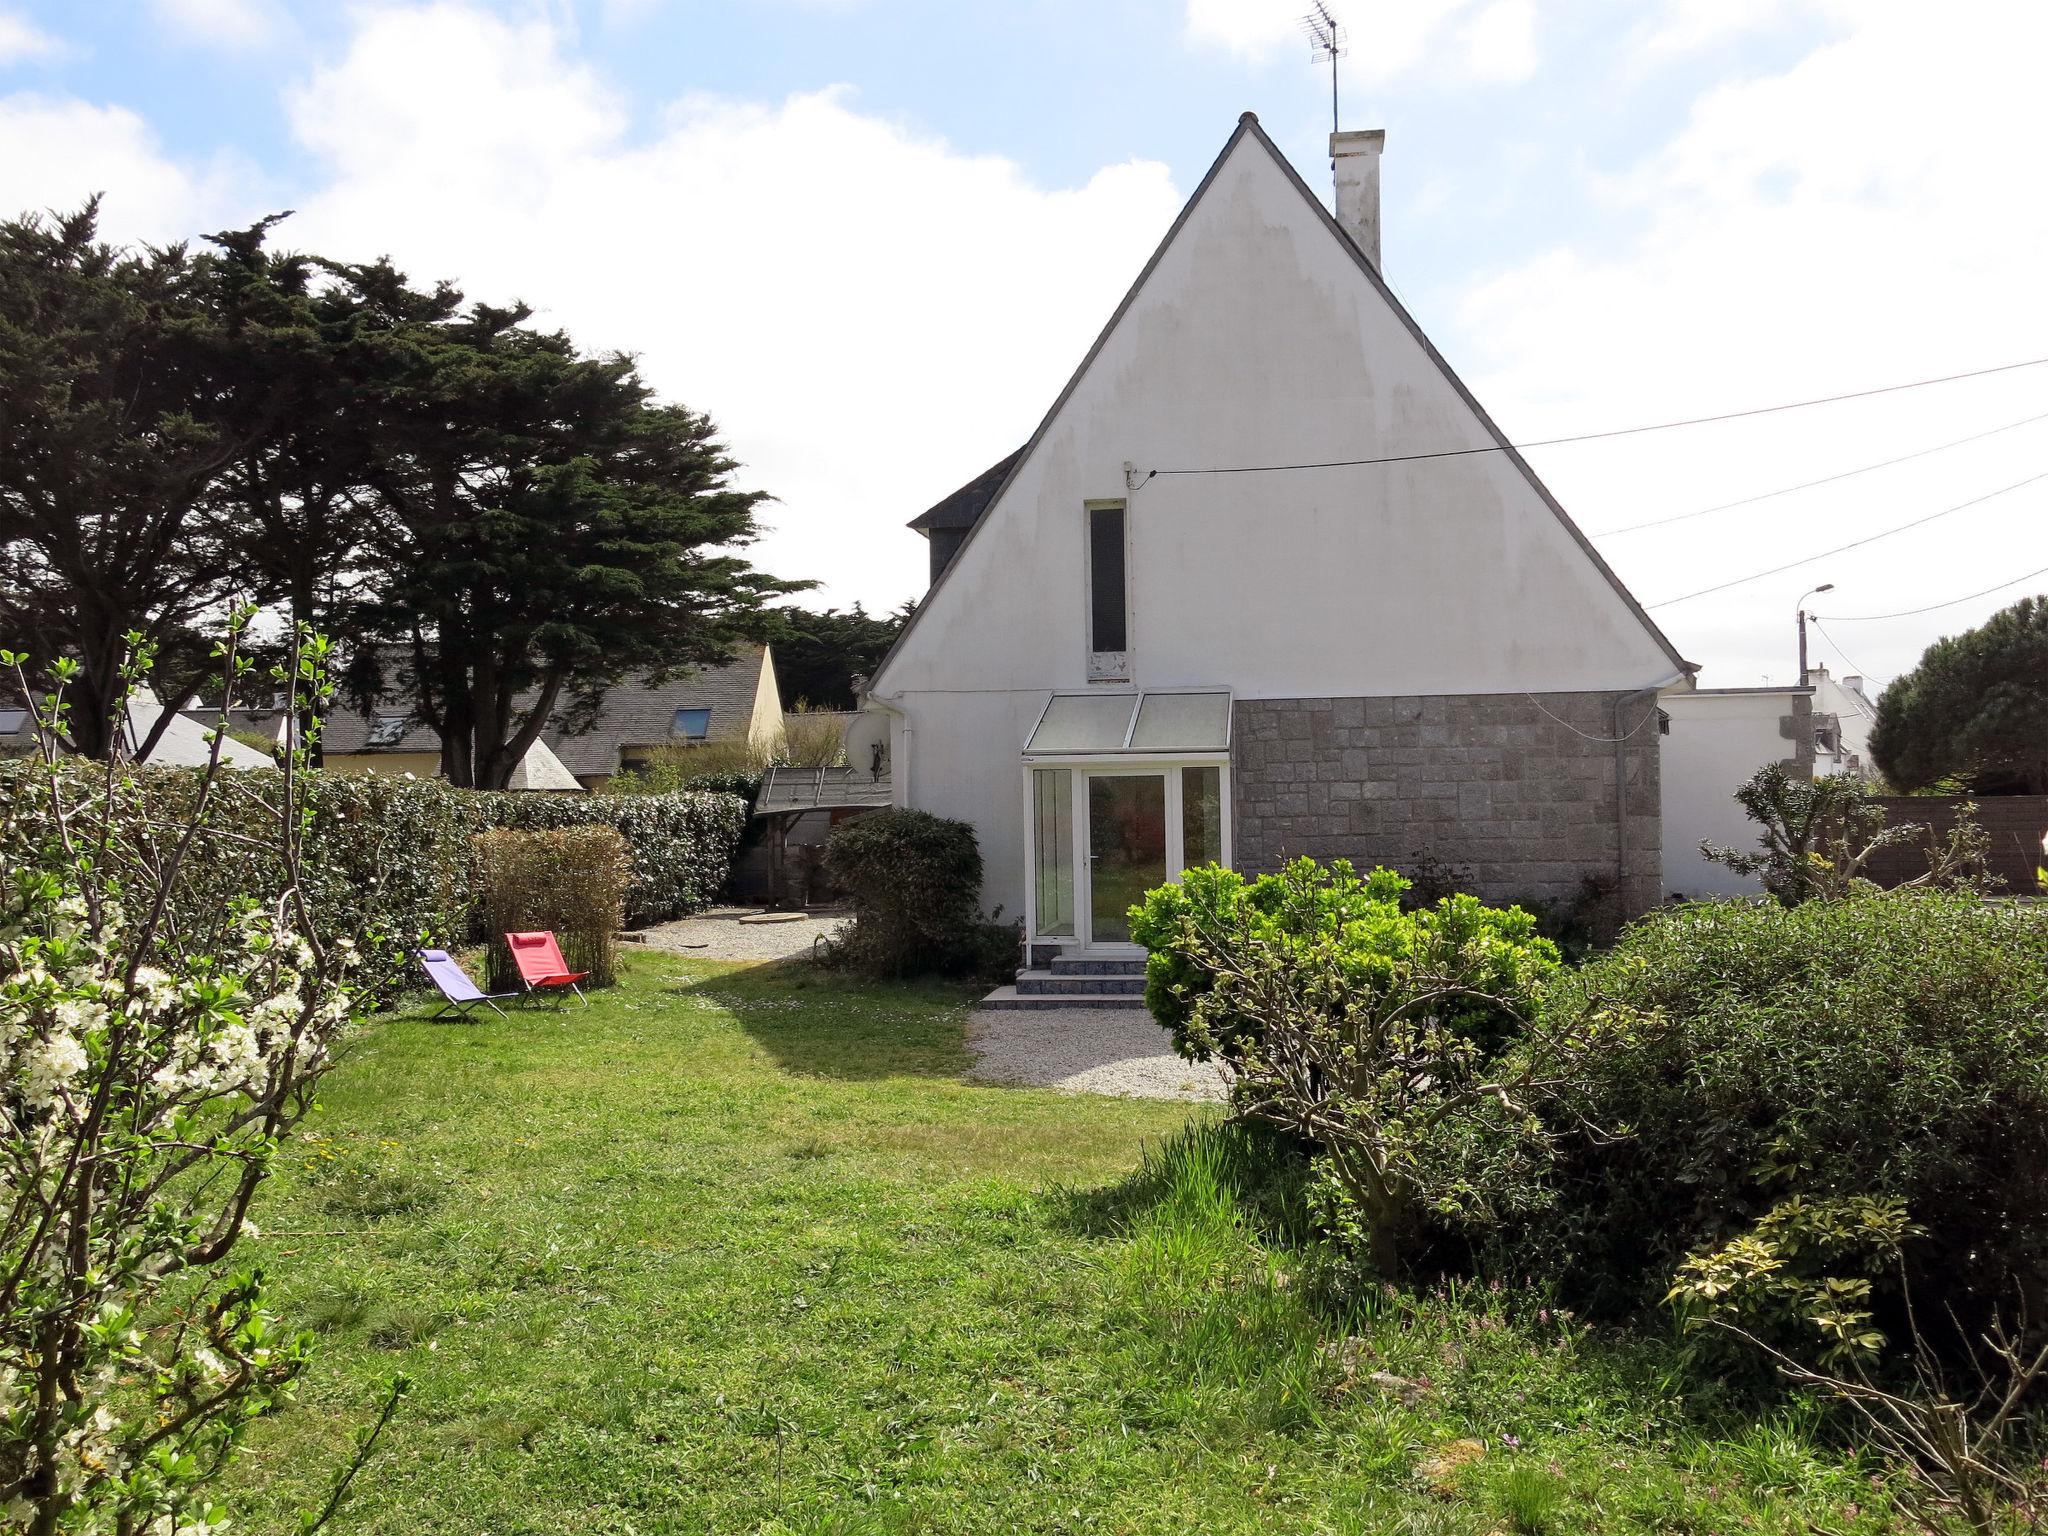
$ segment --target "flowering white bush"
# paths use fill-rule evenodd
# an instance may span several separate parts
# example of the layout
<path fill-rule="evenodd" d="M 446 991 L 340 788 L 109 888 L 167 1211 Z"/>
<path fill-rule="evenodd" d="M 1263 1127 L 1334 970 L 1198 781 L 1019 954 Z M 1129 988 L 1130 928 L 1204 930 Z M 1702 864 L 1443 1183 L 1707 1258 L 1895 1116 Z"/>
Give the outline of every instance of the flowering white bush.
<path fill-rule="evenodd" d="M 45 750 L 25 789 L 0 807 L 0 1250 L 0 1527 L 34 1533 L 205 1536 L 224 1521 L 204 1492 L 252 1420 L 286 1395 L 306 1364 L 310 1337 L 286 1333 L 265 1309 L 261 1272 L 229 1264 L 281 1142 L 304 1117 L 370 973 L 354 939 L 313 933 L 295 875 L 302 809 L 291 769 L 275 811 L 284 887 L 238 900 L 200 943 L 179 932 L 171 896 L 186 860 L 206 856 L 206 794 L 183 823 L 161 826 L 122 763 L 81 765 L 61 760 L 52 744 L 64 721 L 61 687 L 44 701 Z M 280 679 L 320 692 L 324 646 L 304 639 Z M 247 674 L 231 635 L 221 654 L 230 679 Z M 22 683 L 22 658 L 0 652 Z"/>

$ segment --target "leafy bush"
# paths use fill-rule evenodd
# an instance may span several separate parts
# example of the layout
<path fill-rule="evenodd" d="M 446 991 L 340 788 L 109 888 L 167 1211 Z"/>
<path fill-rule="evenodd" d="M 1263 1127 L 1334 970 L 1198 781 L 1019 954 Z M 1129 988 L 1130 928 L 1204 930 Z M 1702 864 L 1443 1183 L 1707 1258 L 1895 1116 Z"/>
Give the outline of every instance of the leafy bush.
<path fill-rule="evenodd" d="M 1480 1239 L 1505 1216 L 1541 1206 L 1549 1196 L 1543 1177 L 1556 1138 L 1536 1111 L 1583 1076 L 1586 1056 L 1604 1043 L 1604 1019 L 1572 1014 L 1561 1028 L 1543 1010 L 1545 989 L 1561 967 L 1555 946 L 1537 936 L 1529 913 L 1488 909 L 1470 896 L 1447 897 L 1430 910 L 1402 911 L 1403 881 L 1383 869 L 1362 880 L 1342 861 L 1327 869 L 1305 858 L 1251 884 L 1213 867 L 1151 893 L 1134 915 L 1133 933 L 1151 949 L 1147 995 L 1185 1054 L 1224 1057 L 1237 1069 L 1231 1100 L 1236 1114 L 1282 1125 L 1316 1149 L 1324 1223 L 1342 1242 L 1367 1253 L 1380 1276 L 1395 1274 L 1437 1233 Z"/>
<path fill-rule="evenodd" d="M 897 978 L 921 974 L 992 975 L 1017 963 L 1020 929 L 981 917 L 979 900 L 983 866 L 972 826 L 913 810 L 889 809 L 851 819 L 832 831 L 826 846 L 826 872 L 852 905 L 854 920 L 849 931 L 832 945 L 832 960 L 869 976 Z"/>
<path fill-rule="evenodd" d="M 1432 908 L 1411 908 L 1411 883 L 1402 874 L 1378 867 L 1361 879 L 1347 860 L 1324 867 L 1302 858 L 1282 873 L 1250 880 L 1216 865 L 1186 871 L 1180 881 L 1153 890 L 1131 914 L 1132 939 L 1148 948 L 1146 1002 L 1154 1017 L 1174 1034 L 1175 1049 L 1194 1060 L 1213 1056 L 1234 1062 L 1259 1021 L 1249 1013 L 1233 1016 L 1210 1008 L 1198 1038 L 1191 1030 L 1197 1002 L 1216 984 L 1215 956 L 1201 953 L 1186 940 L 1191 932 L 1223 932 L 1242 922 L 1256 941 L 1283 956 L 1304 959 L 1319 946 L 1335 946 L 1341 973 L 1354 986 L 1372 990 L 1387 985 L 1397 964 L 1412 954 L 1415 939 L 1448 911 L 1499 943 L 1489 950 L 1497 962 L 1482 979 L 1487 986 L 1511 993 L 1518 985 L 1507 957 L 1524 951 L 1539 964 L 1555 965 L 1556 950 L 1534 934 L 1534 921 L 1524 912 L 1486 908 L 1470 897 L 1445 897 Z M 1469 1000 L 1463 1007 L 1467 1031 L 1493 1045 L 1515 1025 L 1509 1016 Z"/>
<path fill-rule="evenodd" d="M 2038 913 L 1964 892 L 1909 890 L 1806 903 L 1791 909 L 1752 903 L 1700 904 L 1653 915 L 1565 984 L 1561 1013 L 1625 1018 L 1629 1026 L 1593 1064 L 1587 1114 L 1626 1138 L 1578 1146 L 1565 1171 L 1555 1244 L 1583 1290 L 1612 1306 L 1637 1306 L 1661 1294 L 1688 1255 L 1716 1252 L 1740 1236 L 1771 1236 L 1771 1213 L 1788 1200 L 1895 1202 L 1925 1234 L 1902 1242 L 1904 1273 L 1930 1316 L 1952 1307 L 1965 1325 L 2018 1298 L 2031 1318 L 2048 1317 L 2048 927 Z M 1896 1267 L 1877 1285 L 1878 1318 L 1898 1304 Z"/>
<path fill-rule="evenodd" d="M 590 987 L 610 986 L 616 981 L 616 937 L 631 872 L 627 841 L 612 827 L 595 824 L 544 831 L 494 830 L 473 839 L 480 912 L 490 941 L 490 986 L 495 990 L 511 990 L 518 985 L 517 971 L 503 937 L 508 932 L 547 930 L 556 932 L 570 970 L 588 971 Z"/>

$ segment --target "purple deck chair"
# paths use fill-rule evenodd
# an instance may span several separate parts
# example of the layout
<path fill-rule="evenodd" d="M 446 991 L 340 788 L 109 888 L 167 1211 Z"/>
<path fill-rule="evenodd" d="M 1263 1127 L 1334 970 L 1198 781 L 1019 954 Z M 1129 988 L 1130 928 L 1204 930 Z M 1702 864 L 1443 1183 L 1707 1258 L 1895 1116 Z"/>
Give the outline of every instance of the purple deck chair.
<path fill-rule="evenodd" d="M 444 1006 L 430 1019 L 440 1019 L 452 1010 L 458 1018 L 467 1016 L 469 1010 L 480 1003 L 505 1018 L 496 1002 L 514 997 L 516 993 L 487 994 L 480 990 L 447 951 L 439 949 L 423 949 L 416 952 L 418 959 L 444 999 Z"/>

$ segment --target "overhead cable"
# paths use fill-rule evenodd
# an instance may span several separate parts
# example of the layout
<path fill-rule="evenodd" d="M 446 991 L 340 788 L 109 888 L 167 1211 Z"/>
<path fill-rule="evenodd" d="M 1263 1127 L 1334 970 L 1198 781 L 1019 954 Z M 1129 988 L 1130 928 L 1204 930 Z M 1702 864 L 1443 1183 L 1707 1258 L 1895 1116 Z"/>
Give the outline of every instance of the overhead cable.
<path fill-rule="evenodd" d="M 2048 478 L 2048 470 L 1944 509 L 1833 548 L 1816 552 L 1782 564 L 1668 599 L 1644 605 L 1650 609 L 1667 607 L 1787 571 L 1876 542 L 1987 502 Z"/>

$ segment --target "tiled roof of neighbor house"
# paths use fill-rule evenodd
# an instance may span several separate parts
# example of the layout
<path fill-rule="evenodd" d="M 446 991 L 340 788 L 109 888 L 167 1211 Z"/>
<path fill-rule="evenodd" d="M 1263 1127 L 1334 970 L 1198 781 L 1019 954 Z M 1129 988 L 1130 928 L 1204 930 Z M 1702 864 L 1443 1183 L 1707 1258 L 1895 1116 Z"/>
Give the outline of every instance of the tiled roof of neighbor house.
<path fill-rule="evenodd" d="M 609 689 L 592 732 L 570 736 L 550 728 L 543 736 L 570 772 L 582 776 L 617 773 L 621 746 L 659 747 L 672 743 L 677 710 L 709 708 L 708 741 L 746 739 L 752 719 L 764 648 L 757 645 L 742 648 L 733 664 L 704 669 L 650 688 L 630 679 Z"/>
<path fill-rule="evenodd" d="M 735 661 L 727 666 L 702 669 L 650 688 L 631 677 L 608 690 L 592 731 L 571 735 L 550 727 L 541 737 L 569 772 L 579 777 L 608 776 L 619 771 L 621 747 L 659 747 L 673 742 L 676 711 L 684 709 L 710 709 L 707 740 L 745 739 L 752 720 L 764 648 L 756 645 L 742 647 Z M 408 713 L 406 704 L 379 705 L 367 715 L 339 711 L 327 721 L 322 747 L 330 754 L 439 752 L 438 732 L 408 717 L 404 733 L 392 740 L 371 742 L 376 717 Z"/>
<path fill-rule="evenodd" d="M 366 715 L 338 707 L 325 720 L 320 744 L 324 753 L 331 755 L 352 755 L 369 752 L 438 753 L 441 747 L 438 733 L 412 716 L 409 705 L 403 702 L 378 703 Z M 372 740 L 377 721 L 394 716 L 404 718 L 403 732 L 395 738 Z"/>
<path fill-rule="evenodd" d="M 937 529 L 965 529 L 974 525 L 991 502 L 1010 470 L 1024 450 L 1020 447 L 911 521 L 907 526 L 921 532 Z"/>

